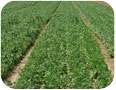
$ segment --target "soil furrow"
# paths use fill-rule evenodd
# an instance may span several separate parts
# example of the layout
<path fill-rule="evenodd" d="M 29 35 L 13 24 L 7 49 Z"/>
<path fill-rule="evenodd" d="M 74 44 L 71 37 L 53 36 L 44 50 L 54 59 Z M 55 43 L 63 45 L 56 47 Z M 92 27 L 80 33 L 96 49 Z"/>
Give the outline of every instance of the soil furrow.
<path fill-rule="evenodd" d="M 91 85 L 93 89 L 96 89 L 95 86 L 94 80 L 92 80 Z"/>
<path fill-rule="evenodd" d="M 43 27 L 40 33 L 39 33 L 37 38 L 32 46 L 30 46 L 30 47 L 27 51 L 25 55 L 22 59 L 23 60 L 19 60 L 21 61 L 12 69 L 13 70 L 9 72 L 8 78 L 4 81 L 6 83 L 4 84 L 9 84 L 6 82 L 11 82 L 12 84 L 13 85 L 9 87 L 13 87 L 16 83 L 17 79 L 19 75 L 19 74 L 24 67 L 27 61 L 35 46 L 38 40 L 42 35 L 42 34 L 45 30 L 49 24 L 51 20 L 52 18 L 53 20 L 53 17 L 56 12 L 59 8 L 61 4 L 61 1 L 60 3 L 56 9 L 55 9 L 47 22 Z M 10 85 L 8 85 L 8 86 L 9 86 Z"/>
<path fill-rule="evenodd" d="M 31 46 L 28 51 L 27 51 L 25 56 L 24 57 L 21 61 L 21 62 L 16 65 L 10 73 L 7 79 L 9 81 L 13 84 L 11 85 L 15 85 L 16 84 L 16 80 L 19 74 L 24 67 L 26 63 L 28 58 L 30 55 L 34 47 L 35 46 Z M 35 43 L 36 43 L 36 42 L 35 41 Z M 7 85 L 7 82 L 6 83 Z"/>
<path fill-rule="evenodd" d="M 86 21 L 82 15 L 83 14 L 79 14 L 81 18 L 87 27 L 89 27 L 89 25 Z"/>
<path fill-rule="evenodd" d="M 95 34 L 91 32 L 92 35 L 98 43 L 101 49 L 101 53 L 102 53 L 105 59 L 106 64 L 108 65 L 108 69 L 110 70 L 113 75 L 114 75 L 114 58 L 111 58 L 107 50 L 107 49 L 103 43 Z"/>

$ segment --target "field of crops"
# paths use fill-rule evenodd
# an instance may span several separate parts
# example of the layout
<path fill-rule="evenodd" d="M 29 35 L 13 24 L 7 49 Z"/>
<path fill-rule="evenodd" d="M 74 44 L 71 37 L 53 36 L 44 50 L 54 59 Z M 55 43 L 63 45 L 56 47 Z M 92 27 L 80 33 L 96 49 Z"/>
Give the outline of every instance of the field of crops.
<path fill-rule="evenodd" d="M 78 7 L 81 13 L 83 13 L 83 14 L 85 18 L 91 26 L 90 26 L 95 34 L 101 39 L 107 48 L 109 52 L 110 55 L 113 56 L 114 56 L 114 18 L 113 20 L 114 16 L 114 13 L 112 9 L 113 8 L 106 7 L 105 5 L 105 7 L 101 5 L 95 3 L 87 2 L 76 2 L 76 4 Z"/>
<path fill-rule="evenodd" d="M 113 76 L 112 76 L 111 72 L 108 68 L 108 66 L 105 61 L 104 55 L 101 53 L 101 49 L 98 43 L 95 38 L 91 34 L 92 31 L 103 42 L 109 51 L 109 55 L 114 56 L 113 52 L 114 50 L 114 21 L 113 23 L 114 18 L 112 9 L 108 7 L 91 2 L 73 2 L 78 8 L 75 8 L 72 2 L 26 2 L 13 2 L 9 3 L 3 8 L 2 13 L 2 42 L 1 41 L 2 46 L 1 51 L 2 49 L 1 58 L 1 76 L 4 81 L 8 76 L 9 71 L 11 71 L 16 64 L 20 62 L 29 48 L 31 46 L 35 43 L 35 39 L 37 42 L 23 69 L 21 71 L 13 88 L 20 89 L 37 89 L 41 88 L 46 89 L 81 89 L 100 88 L 104 88 L 111 84 Z M 87 27 L 80 16 L 80 11 L 83 15 L 83 16 L 88 23 L 90 27 Z M 42 30 L 42 28 L 47 24 L 48 26 Z"/>
<path fill-rule="evenodd" d="M 2 77 L 5 78 L 8 72 L 12 67 L 13 69 L 14 64 L 16 64 L 22 58 L 24 54 L 27 50 L 29 46 L 33 44 L 35 39 L 40 31 L 41 31 L 42 26 L 49 20 L 49 18 L 53 12 L 57 7 L 59 3 L 60 2 L 54 2 L 50 4 L 49 3 L 51 2 L 42 3 L 44 2 L 35 3 L 37 2 L 28 2 L 30 3 L 24 2 L 12 2 L 14 3 L 9 3 L 8 6 L 3 8 L 2 15 L 2 49 Z M 26 6 L 23 8 L 19 5 Z M 45 5 L 44 6 L 44 7 L 41 6 Z"/>

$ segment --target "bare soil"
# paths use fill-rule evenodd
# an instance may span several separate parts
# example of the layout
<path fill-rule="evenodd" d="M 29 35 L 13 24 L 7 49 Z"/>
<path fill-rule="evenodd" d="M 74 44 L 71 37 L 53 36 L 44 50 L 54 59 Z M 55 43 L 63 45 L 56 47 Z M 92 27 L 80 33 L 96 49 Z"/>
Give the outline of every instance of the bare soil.
<path fill-rule="evenodd" d="M 38 34 L 38 38 L 35 40 L 34 45 L 32 45 L 26 53 L 23 59 L 19 61 L 21 61 L 21 62 L 15 66 L 11 72 L 10 72 L 8 77 L 7 80 L 8 82 L 9 80 L 12 84 L 13 87 L 16 83 L 18 77 L 21 71 L 24 67 L 27 61 L 35 46 L 38 40 L 42 34 L 49 24 L 51 19 L 52 19 L 55 13 L 59 8 L 61 4 L 61 1 L 59 5 L 51 16 L 46 25 L 44 27 L 43 25 L 42 31 Z M 4 83 L 7 85 L 7 82 Z"/>
<path fill-rule="evenodd" d="M 14 67 L 12 72 L 10 74 L 8 78 L 7 79 L 9 82 L 10 80 L 13 85 L 16 83 L 16 80 L 19 74 L 24 67 L 26 63 L 26 62 L 28 59 L 28 58 L 30 55 L 34 47 L 35 46 L 31 46 L 29 50 L 27 52 L 25 56 L 21 61 L 18 65 L 17 63 L 17 66 Z"/>
<path fill-rule="evenodd" d="M 83 14 L 79 14 L 81 18 L 87 27 L 89 27 L 89 25 L 85 19 L 82 15 Z"/>
<path fill-rule="evenodd" d="M 95 89 L 96 89 L 95 86 L 94 79 L 91 83 L 92 88 Z"/>
<path fill-rule="evenodd" d="M 108 65 L 108 69 L 110 70 L 113 75 L 114 75 L 114 58 L 111 58 L 107 50 L 107 49 L 103 43 L 96 35 L 92 33 L 92 35 L 96 40 L 98 42 L 101 49 L 101 53 L 102 53 L 105 59 L 106 64 Z"/>
<path fill-rule="evenodd" d="M 66 89 L 69 89 L 69 86 L 67 82 L 65 85 Z"/>

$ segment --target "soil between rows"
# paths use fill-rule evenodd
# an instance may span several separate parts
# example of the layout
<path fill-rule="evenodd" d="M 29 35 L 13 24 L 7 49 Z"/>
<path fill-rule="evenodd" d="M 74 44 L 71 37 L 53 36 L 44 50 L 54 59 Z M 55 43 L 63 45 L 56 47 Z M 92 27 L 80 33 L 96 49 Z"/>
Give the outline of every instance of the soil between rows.
<path fill-rule="evenodd" d="M 28 59 L 28 58 L 30 55 L 34 47 L 35 46 L 31 46 L 29 50 L 27 52 L 25 56 L 17 66 L 15 66 L 7 79 L 9 81 L 11 81 L 12 85 L 15 85 L 16 84 L 16 80 L 19 75 L 19 74 L 24 67 Z"/>

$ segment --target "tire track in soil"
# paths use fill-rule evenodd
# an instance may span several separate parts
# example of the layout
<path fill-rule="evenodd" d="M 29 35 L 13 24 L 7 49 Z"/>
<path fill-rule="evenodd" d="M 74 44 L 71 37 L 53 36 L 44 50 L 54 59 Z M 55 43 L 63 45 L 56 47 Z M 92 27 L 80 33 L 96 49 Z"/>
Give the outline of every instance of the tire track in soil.
<path fill-rule="evenodd" d="M 108 68 L 111 72 L 111 73 L 114 77 L 114 58 L 111 58 L 110 54 L 109 54 L 107 49 L 104 44 L 98 37 L 98 36 L 91 31 L 90 32 L 91 34 L 97 42 L 98 43 L 101 50 L 101 52 L 105 59 L 105 63 L 107 64 Z M 89 28 L 91 28 L 87 21 L 85 19 L 82 14 L 78 8 L 75 4 L 76 3 L 72 2 L 72 5 L 76 8 L 79 13 L 79 15 L 83 21 L 85 25 Z M 95 84 L 93 79 L 91 84 L 93 88 L 94 90 L 95 88 Z"/>
<path fill-rule="evenodd" d="M 21 61 L 15 66 L 14 67 L 11 72 L 9 72 L 8 78 L 4 81 L 3 81 L 8 87 L 9 85 L 6 84 L 9 84 L 5 81 L 10 81 L 12 84 L 12 86 L 10 86 L 12 88 L 16 83 L 18 77 L 21 71 L 24 67 L 29 57 L 37 43 L 37 42 L 42 35 L 42 34 L 45 30 L 49 24 L 50 22 L 53 18 L 56 11 L 60 8 L 61 2 L 61 0 L 57 8 L 55 9 L 50 17 L 47 22 L 43 27 L 40 33 L 39 33 L 37 38 L 32 46 L 30 46 L 30 47 L 27 51 L 25 55 L 22 59 L 23 60 L 19 60 Z"/>

